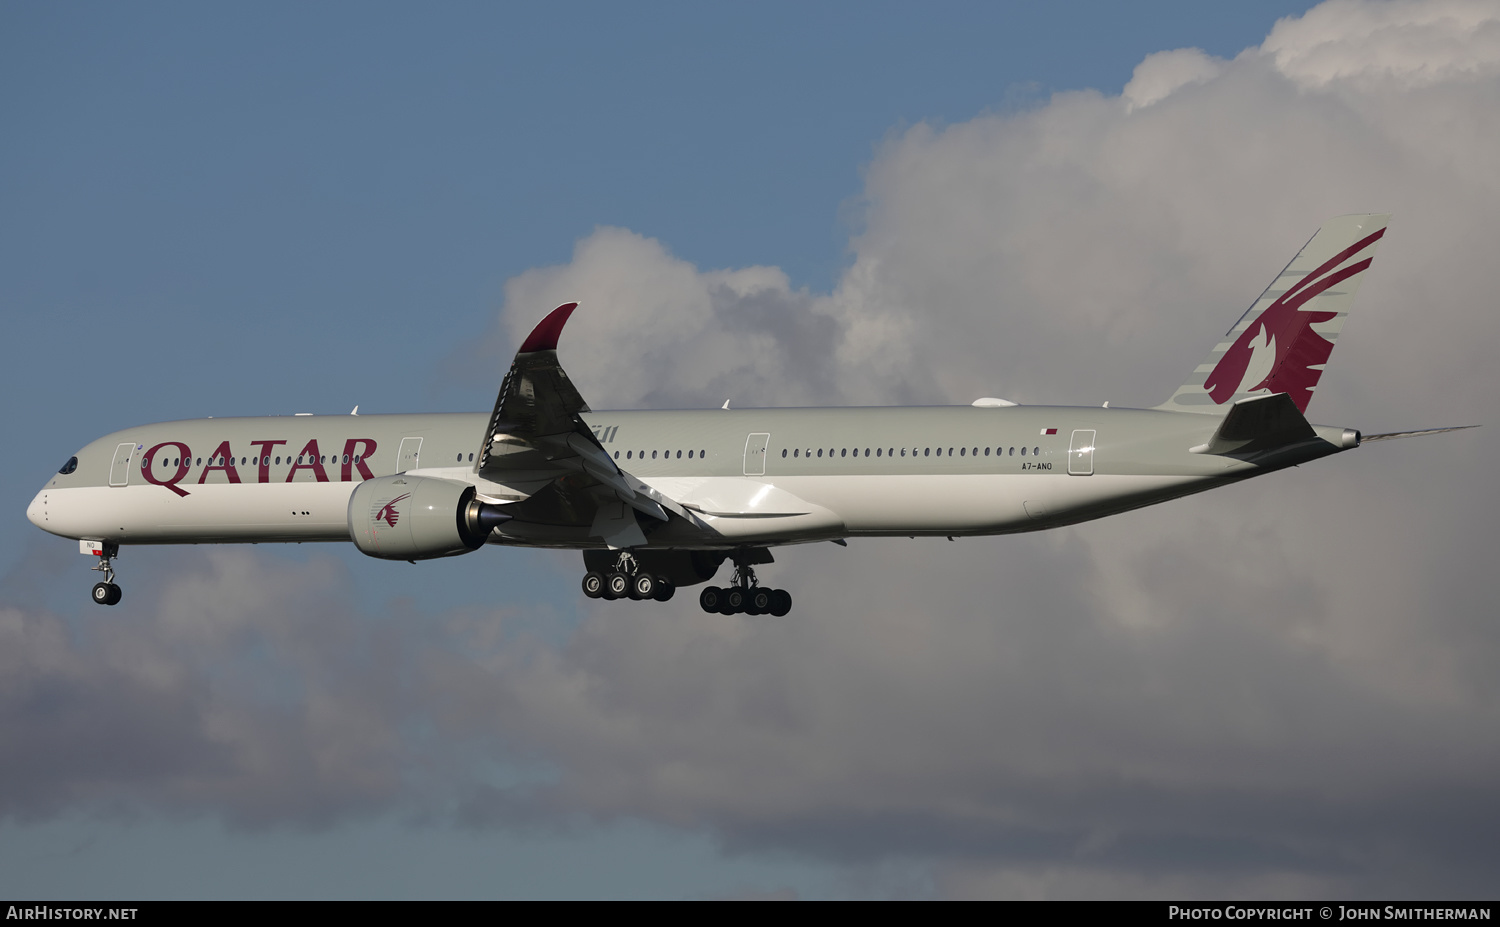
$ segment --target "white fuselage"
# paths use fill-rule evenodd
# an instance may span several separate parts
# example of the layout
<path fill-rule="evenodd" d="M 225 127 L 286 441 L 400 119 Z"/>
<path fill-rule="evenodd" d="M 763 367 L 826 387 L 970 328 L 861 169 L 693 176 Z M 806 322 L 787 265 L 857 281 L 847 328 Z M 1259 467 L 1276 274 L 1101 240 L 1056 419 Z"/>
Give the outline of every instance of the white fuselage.
<path fill-rule="evenodd" d="M 625 471 L 691 513 L 648 534 L 651 547 L 712 548 L 882 535 L 979 535 L 1028 531 L 1100 517 L 1262 473 L 1263 468 L 1230 458 L 1191 453 L 1217 425 L 1214 416 L 1156 411 L 1050 407 L 940 407 L 587 413 L 583 417 L 605 452 Z M 604 546 L 586 522 L 544 509 L 539 490 L 556 475 L 529 484 L 523 467 L 501 482 L 481 477 L 473 463 L 487 418 L 479 414 L 312 416 L 193 420 L 143 426 L 107 435 L 79 451 L 75 470 L 54 476 L 28 507 L 29 520 L 55 535 L 123 544 L 286 542 L 350 540 L 348 500 L 358 482 L 399 472 L 474 484 L 481 498 L 517 513 L 490 537 L 491 543 L 582 548 Z"/>

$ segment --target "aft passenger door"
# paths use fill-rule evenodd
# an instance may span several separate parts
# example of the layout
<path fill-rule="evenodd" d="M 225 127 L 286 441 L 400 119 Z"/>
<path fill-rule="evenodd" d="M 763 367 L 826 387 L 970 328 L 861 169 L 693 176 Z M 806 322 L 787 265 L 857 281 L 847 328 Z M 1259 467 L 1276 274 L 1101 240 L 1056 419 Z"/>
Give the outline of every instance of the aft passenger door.
<path fill-rule="evenodd" d="M 766 455 L 769 439 L 769 433 L 751 433 L 747 438 L 744 455 L 743 474 L 749 476 L 765 475 Z"/>
<path fill-rule="evenodd" d="M 1070 475 L 1093 475 L 1093 457 L 1095 446 L 1096 430 L 1073 430 L 1068 457 L 1068 471 Z"/>
<path fill-rule="evenodd" d="M 127 486 L 130 474 L 130 467 L 137 445 L 133 442 L 119 444 L 114 454 L 110 469 L 109 486 Z"/>

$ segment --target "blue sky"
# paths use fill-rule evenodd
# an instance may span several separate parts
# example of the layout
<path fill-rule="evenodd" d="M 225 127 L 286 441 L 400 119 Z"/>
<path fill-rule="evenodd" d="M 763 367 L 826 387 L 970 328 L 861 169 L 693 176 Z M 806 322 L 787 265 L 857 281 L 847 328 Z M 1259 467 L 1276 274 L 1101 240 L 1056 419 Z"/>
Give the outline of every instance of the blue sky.
<path fill-rule="evenodd" d="M 994 151 L 1081 108 L 1112 106 L 1149 54 L 1199 48 L 1221 76 L 1177 93 L 1173 106 L 1216 92 L 1195 119 L 1279 98 L 1255 72 L 1226 65 L 1305 3 L 866 3 L 442 5 L 10 4 L 0 8 L 0 353 L 6 432 L 19 437 L 0 496 L 0 605 L 57 622 L 86 652 L 105 616 L 86 602 L 87 561 L 24 521 L 25 504 L 54 468 L 93 437 L 133 423 L 208 415 L 487 410 L 510 358 L 513 332 L 549 309 L 554 278 L 583 285 L 591 241 L 639 267 L 780 268 L 788 307 L 847 294 L 852 267 L 882 241 L 920 239 L 929 226 L 888 219 L 902 161 L 997 126 Z M 236 798 L 185 797 L 163 782 L 116 783 L 6 807 L 0 820 L 0 893 L 51 897 L 598 896 L 1055 894 L 1211 891 L 1215 885 L 1272 894 L 1339 885 L 1326 858 L 1301 873 L 1283 860 L 1221 883 L 1114 861 L 1092 882 L 1006 881 L 939 840 L 852 853 L 850 828 L 820 830 L 815 816 L 748 824 L 750 811 L 665 810 L 670 801 L 560 803 L 540 822 L 481 827 L 450 811 L 465 799 L 440 783 L 322 815 L 258 814 Z M 455 647 L 440 628 L 503 605 L 506 633 L 550 653 L 574 653 L 600 618 L 578 597 L 574 558 L 545 552 L 491 551 L 410 571 L 338 549 L 255 551 L 254 575 L 330 576 L 352 640 L 389 631 L 413 649 Z M 1207 346 L 1324 215 L 1285 195 L 1230 242 L 1266 238 L 1240 267 L 1207 258 L 1203 275 L 1227 274 L 1227 300 L 1203 329 L 1181 332 L 1181 344 Z M 527 745 L 443 752 L 490 784 L 593 761 L 523 724 Z M 134 621 L 150 622 L 155 586 L 230 569 L 198 549 L 128 552 L 120 564 Z M 1019 389 L 1060 388 L 1059 401 L 1093 401 L 1094 379 L 1168 390 L 1198 355 L 1193 347 L 1149 381 L 1122 374 L 1117 356 L 1080 380 L 1050 382 L 1039 366 Z M 637 362 L 604 342 L 582 312 L 567 332 L 600 377 L 595 407 Z M 1133 321 L 1080 319 L 1036 336 L 1047 355 L 1081 329 L 1112 350 L 1145 350 Z M 1315 210 L 1366 211 L 1392 169 L 1372 160 L 1368 175 L 1316 166 L 1347 199 Z M 1046 187 L 1049 214 L 1105 215 L 1109 190 L 1080 184 Z M 1163 266 L 1205 256 L 1214 222 L 1192 216 L 1173 226 L 1180 239 Z M 1466 86 L 1393 95 L 1390 113 L 1473 104 Z M 10 703 L 15 723 L 0 729 L 0 757 L 25 754 L 37 702 Z M 674 380 L 658 390 L 624 389 L 626 406 L 697 397 Z M 1233 163 L 1196 201 L 1270 177 Z M 963 401 L 971 380 L 910 385 L 905 394 Z M 1358 373 L 1327 410 L 1361 411 Z M 1098 535 L 1064 534 L 1057 557 L 1081 556 Z M 1163 271 L 1128 291 L 1156 299 L 1174 278 Z M 1492 151 L 1481 123 L 1455 165 Z M 1346 112 L 1367 114 L 1388 98 L 1361 88 Z M 1391 451 L 1388 467 L 1410 474 L 1423 458 Z M 1243 493 L 1225 503 L 1232 512 L 1276 499 Z M 954 361 L 979 388 L 985 360 Z M 1494 327 L 1477 323 L 1470 346 L 1493 344 Z M 853 387 L 817 401 L 840 405 L 862 395 Z M 1448 203 L 1414 181 L 1412 201 Z M 1494 196 L 1459 184 L 1451 201 Z M 641 625 L 640 635 L 677 633 L 675 625 Z M 618 296 L 651 291 L 620 278 Z M 236 653 L 224 665 L 255 665 L 256 655 Z M 1027 858 L 1020 845 L 984 859 Z M 1019 192 L 1001 207 L 1034 209 Z M 1493 711 L 1469 719 L 1493 733 Z M 999 291 L 1023 309 L 1022 288 Z M 1439 499 L 1427 514 L 1463 509 Z M 1294 491 L 1329 498 L 1316 483 Z"/>

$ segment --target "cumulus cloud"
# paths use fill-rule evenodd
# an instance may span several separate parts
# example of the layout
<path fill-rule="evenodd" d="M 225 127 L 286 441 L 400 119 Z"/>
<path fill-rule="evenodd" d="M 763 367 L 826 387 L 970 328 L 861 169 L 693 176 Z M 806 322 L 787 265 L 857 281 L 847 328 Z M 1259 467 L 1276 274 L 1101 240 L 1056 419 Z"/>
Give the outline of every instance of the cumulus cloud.
<path fill-rule="evenodd" d="M 954 893 L 1307 894 L 1468 884 L 1495 861 L 1482 834 L 1500 810 L 1492 661 L 1499 654 L 1479 581 L 1496 499 L 1483 470 L 1493 439 L 1485 433 L 1369 449 L 1242 487 L 1040 537 L 934 545 L 896 540 L 801 553 L 772 574 L 797 593 L 799 621 L 781 626 L 726 624 L 684 611 L 592 624 L 547 659 L 469 679 L 518 711 L 491 723 L 561 762 L 548 800 L 604 816 L 635 815 L 719 832 L 731 846 L 797 848 L 853 860 L 893 856 L 938 859 L 939 886 Z M 1061 93 L 1032 111 L 912 128 L 886 141 L 869 166 L 851 267 L 831 294 L 791 293 L 774 270 L 700 271 L 622 230 L 600 230 L 580 243 L 574 262 L 513 281 L 502 317 L 516 340 L 537 314 L 539 283 L 553 299 L 598 290 L 611 336 L 598 340 L 581 314 L 563 352 L 576 378 L 617 405 L 671 406 L 715 374 L 764 403 L 963 402 L 984 394 L 1024 401 L 1151 405 L 1164 399 L 1324 218 L 1349 212 L 1390 211 L 1397 215 L 1311 411 L 1315 418 L 1370 430 L 1482 420 L 1500 393 L 1486 369 L 1498 345 L 1485 247 L 1497 197 L 1495 4 L 1331 3 L 1276 24 L 1264 44 L 1223 62 L 1188 48 L 1148 56 L 1118 99 L 1092 91 Z M 725 280 L 741 272 L 779 307 L 771 316 Z M 811 362 L 800 351 L 797 319 L 823 336 Z M 681 359 L 677 364 L 631 366 L 640 354 Z"/>
<path fill-rule="evenodd" d="M 160 608 L 128 630 L 97 629 L 85 640 L 37 607 L 0 609 L 4 741 L 38 744 L 27 764 L 0 767 L 0 796 L 10 814 L 43 813 L 104 795 L 165 807 L 216 808 L 254 820 L 317 820 L 374 807 L 437 807 L 476 828 L 637 819 L 716 834 L 728 852 L 801 851 L 874 872 L 893 861 L 920 861 L 938 892 L 956 895 L 1280 895 L 1481 893 L 1491 885 L 1500 812 L 1500 693 L 1492 671 L 1500 652 L 1487 583 L 1498 504 L 1488 470 L 1498 448 L 1488 430 L 1376 446 L 1219 492 L 1044 535 L 965 541 L 864 541 L 784 552 L 762 577 L 793 590 L 797 608 L 787 620 L 720 619 L 679 600 L 664 608 L 598 603 L 563 643 L 514 639 L 491 612 L 433 615 L 398 642 L 333 599 L 345 582 L 331 566 L 275 567 L 242 553 L 216 553 L 163 591 Z M 1500 399 L 1490 227 L 1500 199 L 1498 7 L 1479 3 L 1332 3 L 1275 24 L 1264 44 L 1224 62 L 1187 49 L 1147 57 L 1121 96 L 1066 92 L 1029 111 L 910 128 L 886 141 L 869 166 L 849 268 L 831 294 L 795 290 L 777 268 L 698 269 L 629 229 L 597 228 L 567 262 L 510 280 L 494 341 L 514 345 L 552 304 L 583 302 L 560 347 L 564 364 L 595 407 L 958 402 L 989 394 L 1026 402 L 1153 404 L 1164 400 L 1325 217 L 1376 210 L 1396 213 L 1311 409 L 1314 419 L 1371 430 L 1482 421 Z M 501 756 L 544 771 L 508 785 L 466 771 Z M 140 731 L 145 748 L 110 747 L 117 731 Z"/>

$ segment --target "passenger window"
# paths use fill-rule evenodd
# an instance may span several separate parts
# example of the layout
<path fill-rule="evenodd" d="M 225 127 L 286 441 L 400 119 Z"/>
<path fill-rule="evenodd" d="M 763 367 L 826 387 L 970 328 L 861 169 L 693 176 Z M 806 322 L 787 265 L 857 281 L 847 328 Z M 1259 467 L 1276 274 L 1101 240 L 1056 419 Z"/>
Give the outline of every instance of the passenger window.
<path fill-rule="evenodd" d="M 924 453 L 923 456 L 930 456 L 931 454 L 931 448 L 926 448 L 928 449 L 924 449 Z"/>
<path fill-rule="evenodd" d="M 1038 456 L 1040 452 L 1040 451 L 1039 447 L 1034 447 L 1033 450 L 1033 456 Z"/>
<path fill-rule="evenodd" d="M 620 452 L 615 450 L 614 455 L 614 459 L 618 460 L 620 457 Z"/>
<path fill-rule="evenodd" d="M 1023 446 L 1021 449 L 1021 456 L 1023 457 L 1027 456 L 1027 450 L 1028 449 Z"/>
<path fill-rule="evenodd" d="M 677 460 L 682 458 L 682 451 L 677 449 L 676 456 Z"/>
<path fill-rule="evenodd" d="M 626 454 L 626 458 L 628 459 L 632 459 L 633 452 L 631 451 L 627 451 Z"/>
<path fill-rule="evenodd" d="M 842 449 L 841 452 L 840 456 L 843 457 L 847 457 L 847 449 Z"/>
<path fill-rule="evenodd" d="M 652 455 L 652 459 L 656 459 L 657 457 L 657 451 L 653 450 Z"/>
<path fill-rule="evenodd" d="M 904 458 L 907 454 L 906 449 L 903 447 L 901 450 L 901 456 Z"/>
<path fill-rule="evenodd" d="M 864 451 L 864 456 L 869 458 L 870 454 L 870 450 L 871 449 L 867 448 Z"/>
<path fill-rule="evenodd" d="M 788 451 L 784 448 L 781 455 L 785 459 L 788 455 Z"/>
<path fill-rule="evenodd" d="M 817 455 L 820 459 L 823 455 L 823 451 L 820 447 L 820 449 L 818 449 Z"/>
<path fill-rule="evenodd" d="M 688 452 L 688 457 L 689 459 L 693 459 L 694 453 L 691 449 Z"/>
<path fill-rule="evenodd" d="M 879 458 L 883 455 L 881 453 L 883 449 L 877 448 L 876 449 L 876 457 Z"/>
<path fill-rule="evenodd" d="M 990 456 L 990 449 L 991 448 L 987 447 L 984 450 L 984 455 L 986 456 Z"/>

